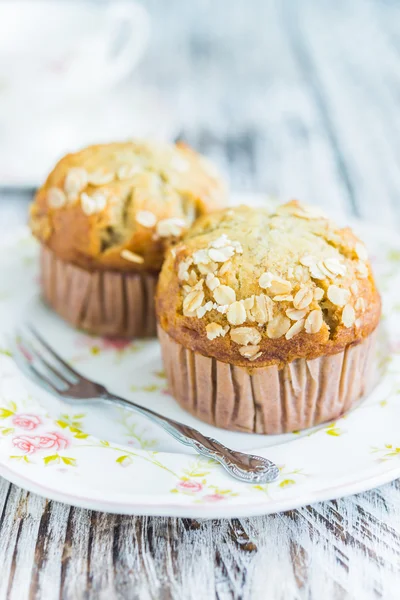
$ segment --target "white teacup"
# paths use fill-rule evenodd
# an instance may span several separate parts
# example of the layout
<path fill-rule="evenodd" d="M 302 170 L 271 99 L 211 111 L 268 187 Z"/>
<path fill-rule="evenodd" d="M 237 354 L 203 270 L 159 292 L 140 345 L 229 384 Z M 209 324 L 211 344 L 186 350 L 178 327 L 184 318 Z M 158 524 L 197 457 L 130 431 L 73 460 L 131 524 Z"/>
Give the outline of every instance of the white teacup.
<path fill-rule="evenodd" d="M 29 103 L 38 100 L 45 106 L 54 105 L 59 99 L 63 102 L 101 91 L 114 85 L 130 73 L 140 58 L 147 44 L 149 29 L 149 20 L 147 12 L 141 5 L 128 1 L 116 0 L 108 5 L 85 2 L 38 0 L 27 2 L 19 0 L 7 0 L 0 3 L 0 103 L 23 101 L 28 110 Z"/>

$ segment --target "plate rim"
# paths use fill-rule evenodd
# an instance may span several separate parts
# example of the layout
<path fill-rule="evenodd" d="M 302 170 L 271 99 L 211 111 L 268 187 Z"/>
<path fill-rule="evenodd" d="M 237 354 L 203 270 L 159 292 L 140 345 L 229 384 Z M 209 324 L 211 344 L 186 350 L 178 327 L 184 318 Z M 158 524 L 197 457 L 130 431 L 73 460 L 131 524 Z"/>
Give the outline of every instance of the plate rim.
<path fill-rule="evenodd" d="M 369 478 L 363 478 L 346 484 L 326 487 L 320 490 L 306 492 L 295 498 L 269 500 L 268 503 L 262 502 L 257 502 L 238 504 L 204 504 L 200 505 L 188 504 L 178 504 L 174 502 L 152 503 L 146 503 L 147 495 L 141 502 L 129 503 L 93 500 L 75 495 L 56 491 L 41 484 L 35 483 L 0 463 L 0 476 L 10 483 L 46 499 L 66 504 L 74 507 L 113 514 L 119 514 L 137 516 L 160 516 L 178 518 L 193 518 L 197 519 L 206 518 L 242 518 L 274 514 L 300 508 L 315 503 L 342 498 L 359 493 L 365 492 L 391 482 L 400 477 L 400 466 L 391 469 L 375 475 Z M 334 491 L 343 488 L 339 495 Z"/>

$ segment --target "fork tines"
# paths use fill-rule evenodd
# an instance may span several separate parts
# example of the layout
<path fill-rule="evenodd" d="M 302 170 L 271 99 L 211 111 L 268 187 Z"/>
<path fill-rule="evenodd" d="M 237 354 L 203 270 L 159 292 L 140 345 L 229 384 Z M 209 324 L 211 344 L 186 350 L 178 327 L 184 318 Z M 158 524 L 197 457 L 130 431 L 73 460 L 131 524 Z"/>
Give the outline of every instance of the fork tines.
<path fill-rule="evenodd" d="M 80 379 L 80 375 L 59 356 L 53 350 L 32 325 L 28 324 L 24 329 L 19 329 L 15 339 L 16 353 L 20 363 L 26 369 L 36 378 L 43 382 L 53 390 L 59 393 L 75 382 Z"/>

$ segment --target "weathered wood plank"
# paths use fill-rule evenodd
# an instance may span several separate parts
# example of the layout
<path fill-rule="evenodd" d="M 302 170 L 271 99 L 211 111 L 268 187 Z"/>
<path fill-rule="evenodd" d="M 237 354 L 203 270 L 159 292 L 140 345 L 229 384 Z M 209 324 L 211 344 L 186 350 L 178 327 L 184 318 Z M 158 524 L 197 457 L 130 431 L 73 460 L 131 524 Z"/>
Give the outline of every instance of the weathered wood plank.
<path fill-rule="evenodd" d="M 162 57 L 158 51 L 158 44 L 154 45 L 140 71 L 141 79 L 150 84 L 163 82 L 167 72 L 169 81 L 164 90 L 179 116 L 185 139 L 214 158 L 229 174 L 233 189 L 249 189 L 270 193 L 286 199 L 294 196 L 345 211 L 348 193 L 340 171 L 337 167 L 337 157 L 324 124 L 324 117 L 299 66 L 296 51 L 291 45 L 288 33 L 282 25 L 280 2 L 271 1 L 250 3 L 245 0 L 236 0 L 234 5 L 224 0 L 218 3 L 198 2 L 196 7 L 206 13 L 193 24 L 193 3 L 182 8 L 181 3 L 174 1 L 161 26 L 157 18 L 155 34 L 163 48 Z M 160 4 L 153 0 L 150 4 L 156 14 Z M 182 29 L 181 23 L 187 19 L 191 26 Z M 180 23 L 174 16 L 179 4 Z M 224 25 L 229 14 L 229 27 Z M 206 93 L 207 101 L 199 101 Z M 241 85 L 235 86 L 239 77 Z"/>
<path fill-rule="evenodd" d="M 71 508 L 67 520 L 65 539 L 62 555 L 61 564 L 61 576 L 59 592 L 62 598 L 68 600 L 75 597 L 78 600 L 87 596 L 86 592 L 89 584 L 88 572 L 89 540 L 91 524 L 91 515 L 90 511 Z"/>
<path fill-rule="evenodd" d="M 29 503 L 29 493 L 12 486 L 9 493 L 3 495 L 4 503 L 0 510 L 2 516 L 0 530 L 0 561 L 2 577 L 0 579 L 0 597 L 9 597 L 13 593 L 13 587 L 17 595 L 24 586 L 24 583 L 15 579 L 15 575 L 20 573 L 21 569 L 25 572 L 25 582 L 28 578 L 32 562 L 29 558 L 29 553 L 25 555 L 18 553 L 18 542 L 21 537 L 25 541 L 25 534 L 27 529 L 32 523 L 32 518 L 25 525 L 25 519 L 29 518 L 29 512 L 32 507 Z M 31 531 L 31 539 L 34 543 L 36 539 L 35 531 Z M 17 559 L 26 559 L 27 563 L 18 563 Z"/>
<path fill-rule="evenodd" d="M 1 563 L 0 598 L 59 598 L 73 599 L 88 598 L 211 598 L 216 592 L 219 598 L 283 597 L 370 598 L 371 593 L 387 598 L 400 582 L 399 540 L 398 521 L 400 510 L 397 485 L 393 484 L 350 498 L 317 505 L 279 515 L 228 521 L 201 521 L 192 526 L 180 519 L 116 516 L 75 509 L 44 500 L 13 487 L 8 495 L 9 484 L 0 480 L 0 512 L 7 517 L 0 526 L 0 557 Z"/>
<path fill-rule="evenodd" d="M 377 22 L 376 15 L 378 3 L 354 2 L 351 9 L 346 9 L 346 2 L 324 2 L 296 4 L 297 11 L 288 11 L 285 18 L 290 39 L 295 49 L 299 64 L 309 82 L 313 94 L 323 116 L 325 127 L 337 160 L 337 166 L 348 192 L 348 197 L 356 214 L 382 224 L 392 224 L 393 214 L 400 216 L 399 194 L 400 172 L 398 161 L 400 116 L 398 110 L 398 96 L 392 92 L 400 87 L 400 73 L 398 67 L 398 52 L 388 39 L 386 29 Z M 383 16 L 387 10 L 383 5 L 379 11 Z"/>
<path fill-rule="evenodd" d="M 68 517 L 71 510 L 69 506 L 63 504 L 46 501 L 42 512 L 40 516 L 40 521 L 37 535 L 30 591 L 30 600 L 40 600 L 44 590 L 53 590 L 54 598 L 57 598 L 58 591 L 61 587 L 62 579 L 62 561 L 64 550 L 66 543 L 66 535 L 68 524 Z"/>

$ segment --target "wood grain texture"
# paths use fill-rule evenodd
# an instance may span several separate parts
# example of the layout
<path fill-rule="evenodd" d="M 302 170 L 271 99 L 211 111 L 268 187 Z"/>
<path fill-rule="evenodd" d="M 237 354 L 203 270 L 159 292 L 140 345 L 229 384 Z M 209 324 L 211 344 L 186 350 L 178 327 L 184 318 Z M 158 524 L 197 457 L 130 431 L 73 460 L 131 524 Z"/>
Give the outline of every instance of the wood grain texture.
<path fill-rule="evenodd" d="M 287 198 L 295 196 L 340 212 L 361 216 L 385 227 L 400 225 L 400 136 L 400 4 L 393 0 L 301 0 L 191 0 L 146 0 L 153 19 L 152 46 L 135 76 L 138 82 L 157 87 L 170 105 L 172 114 L 179 121 L 183 138 L 217 161 L 229 175 L 234 189 L 261 191 Z M 0 600 L 114 600 L 258 599 L 287 600 L 398 599 L 400 586 L 400 481 L 363 494 L 266 517 L 212 521 L 105 515 L 47 501 L 0 480 Z M 14 224 L 23 217 L 28 196 L 10 191 L 0 193 L 0 221 Z"/>
<path fill-rule="evenodd" d="M 281 514 L 257 518 L 210 521 L 108 515 L 69 507 L 34 496 L 0 480 L 0 562 L 1 566 L 0 598 L 25 599 L 96 599 L 125 598 L 129 599 L 166 598 L 176 599 L 241 598 L 397 598 L 400 575 L 399 482 L 360 495 L 311 506 Z"/>

